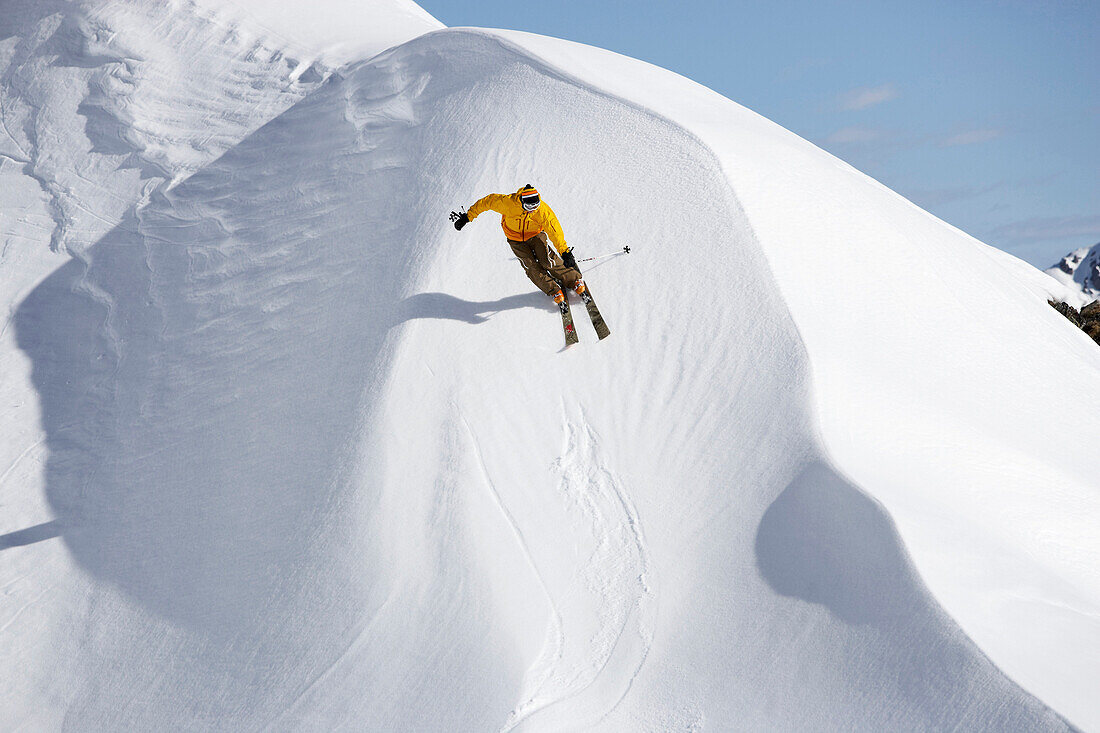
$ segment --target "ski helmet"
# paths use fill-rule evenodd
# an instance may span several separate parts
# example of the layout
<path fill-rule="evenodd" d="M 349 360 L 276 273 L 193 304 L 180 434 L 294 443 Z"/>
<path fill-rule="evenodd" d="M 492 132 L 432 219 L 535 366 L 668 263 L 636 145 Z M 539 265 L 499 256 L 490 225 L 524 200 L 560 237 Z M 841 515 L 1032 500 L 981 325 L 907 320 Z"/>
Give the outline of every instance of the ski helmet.
<path fill-rule="evenodd" d="M 528 184 L 519 190 L 521 204 L 522 204 L 525 211 L 532 212 L 536 210 L 540 204 L 540 197 L 538 192 L 532 185 Z"/>

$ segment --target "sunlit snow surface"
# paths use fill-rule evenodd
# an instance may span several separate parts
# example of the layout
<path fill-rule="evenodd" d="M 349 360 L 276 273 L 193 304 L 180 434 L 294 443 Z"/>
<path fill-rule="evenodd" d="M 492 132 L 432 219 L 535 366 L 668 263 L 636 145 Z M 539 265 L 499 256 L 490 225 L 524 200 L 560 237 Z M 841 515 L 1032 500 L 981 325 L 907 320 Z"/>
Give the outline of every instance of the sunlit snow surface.
<path fill-rule="evenodd" d="M 321 52 L 289 59 L 272 38 L 202 7 L 109 3 L 79 17 L 67 6 L 20 5 L 4 34 L 4 258 L 3 403 L 0 646 L 6 665 L 0 708 L 10 727 L 437 730 L 682 729 L 1051 730 L 1100 726 L 1095 659 L 1100 657 L 1097 455 L 1062 448 L 1063 431 L 1098 435 L 1100 351 L 1044 303 L 1059 284 L 1016 260 L 973 241 L 791 134 L 679 76 L 605 52 L 528 35 L 452 29 L 428 34 L 334 73 Z M 456 233 L 445 212 L 530 181 L 539 186 L 580 256 L 633 247 L 585 271 L 614 333 L 599 343 L 577 307 L 582 344 L 562 352 L 560 320 L 513 260 L 491 215 Z M 1067 426 L 1066 384 L 1078 413 Z"/>

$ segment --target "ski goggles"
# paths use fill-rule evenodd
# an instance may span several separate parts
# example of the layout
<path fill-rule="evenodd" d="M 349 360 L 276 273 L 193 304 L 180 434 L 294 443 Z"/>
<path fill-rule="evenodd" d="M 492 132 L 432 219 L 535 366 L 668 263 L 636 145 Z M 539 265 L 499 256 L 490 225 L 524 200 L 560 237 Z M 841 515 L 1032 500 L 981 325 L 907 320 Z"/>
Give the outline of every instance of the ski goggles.
<path fill-rule="evenodd" d="M 532 212 L 538 208 L 540 204 L 540 198 L 537 192 L 532 192 L 521 196 L 520 200 L 525 211 Z"/>

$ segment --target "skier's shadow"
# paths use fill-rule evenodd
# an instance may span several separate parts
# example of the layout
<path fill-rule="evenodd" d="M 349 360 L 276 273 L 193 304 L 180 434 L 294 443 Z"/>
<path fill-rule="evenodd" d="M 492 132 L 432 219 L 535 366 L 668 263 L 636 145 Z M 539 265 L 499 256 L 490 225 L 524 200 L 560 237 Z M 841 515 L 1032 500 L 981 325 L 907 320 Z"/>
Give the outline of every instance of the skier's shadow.
<path fill-rule="evenodd" d="M 549 299 L 539 292 L 530 292 L 512 295 L 492 301 L 469 301 L 441 292 L 430 292 L 413 295 L 399 302 L 396 309 L 395 325 L 414 319 L 431 319 L 454 320 L 472 324 L 479 324 L 488 321 L 491 316 L 501 311 L 528 308 L 557 312 L 555 308 L 550 308 Z"/>
<path fill-rule="evenodd" d="M 61 526 L 57 520 L 36 525 L 22 530 L 10 532 L 0 536 L 0 550 L 23 546 L 54 538 L 61 535 Z"/>

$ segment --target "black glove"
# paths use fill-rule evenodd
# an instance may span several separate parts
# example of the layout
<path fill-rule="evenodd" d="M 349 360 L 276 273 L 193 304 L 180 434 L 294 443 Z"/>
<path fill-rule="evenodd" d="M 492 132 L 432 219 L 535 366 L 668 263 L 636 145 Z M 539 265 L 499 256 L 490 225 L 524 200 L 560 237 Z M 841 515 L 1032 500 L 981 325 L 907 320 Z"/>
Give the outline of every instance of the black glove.
<path fill-rule="evenodd" d="M 450 221 L 452 221 L 456 230 L 460 230 L 470 221 L 466 212 L 458 212 L 452 211 L 450 214 Z"/>
<path fill-rule="evenodd" d="M 564 265 L 575 270 L 579 273 L 580 271 L 572 251 L 572 247 L 561 255 L 562 259 Z"/>

